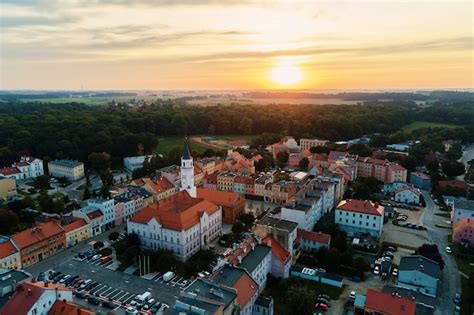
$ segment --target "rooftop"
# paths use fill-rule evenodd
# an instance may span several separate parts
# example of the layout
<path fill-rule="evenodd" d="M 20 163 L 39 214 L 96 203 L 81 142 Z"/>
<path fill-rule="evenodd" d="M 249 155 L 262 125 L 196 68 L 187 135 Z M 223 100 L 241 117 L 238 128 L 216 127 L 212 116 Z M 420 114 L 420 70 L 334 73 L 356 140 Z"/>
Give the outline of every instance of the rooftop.
<path fill-rule="evenodd" d="M 70 232 L 86 225 L 87 225 L 87 222 L 83 219 L 78 219 L 69 224 L 63 226 L 63 228 L 66 233 L 69 232 Z"/>
<path fill-rule="evenodd" d="M 330 245 L 331 236 L 329 234 L 325 234 L 320 232 L 315 232 L 307 231 L 303 229 L 297 229 L 297 238 L 301 238 L 306 240 L 310 240 L 318 243 Z"/>
<path fill-rule="evenodd" d="M 5 176 L 9 175 L 18 174 L 22 172 L 16 167 L 3 167 L 5 168 L 0 168 L 0 174 L 1 174 Z"/>
<path fill-rule="evenodd" d="M 193 226 L 199 222 L 201 214 L 205 212 L 211 214 L 220 209 L 217 205 L 209 201 L 199 198 L 193 198 L 185 191 L 181 191 L 156 203 L 151 204 L 140 211 L 131 218 L 130 221 L 143 224 L 147 224 L 154 217 L 163 227 L 178 230 L 185 230 Z"/>
<path fill-rule="evenodd" d="M 7 257 L 17 252 L 18 250 L 13 243 L 10 238 L 6 237 L 0 237 L 0 259 Z"/>
<path fill-rule="evenodd" d="M 12 236 L 12 239 L 16 245 L 21 249 L 26 248 L 34 244 L 50 238 L 54 236 L 65 232 L 60 225 L 54 221 L 48 221 L 48 222 L 41 224 L 23 231 L 17 233 Z"/>
<path fill-rule="evenodd" d="M 56 160 L 48 162 L 48 164 L 52 164 L 61 166 L 70 168 L 74 168 L 83 165 L 83 163 L 76 160 Z"/>
<path fill-rule="evenodd" d="M 254 249 L 243 258 L 240 267 L 245 269 L 250 273 L 252 273 L 255 269 L 270 252 L 271 248 L 265 245 L 259 244 L 257 244 Z"/>
<path fill-rule="evenodd" d="M 213 283 L 210 281 L 198 278 L 193 282 L 191 284 L 185 291 L 189 293 L 193 293 L 197 295 L 205 298 L 209 300 L 218 302 L 223 304 L 226 309 L 237 297 L 236 290 L 231 288 Z"/>
<path fill-rule="evenodd" d="M 336 208 L 337 210 L 341 210 L 367 214 L 372 215 L 382 216 L 384 214 L 384 210 L 383 206 L 379 205 L 379 204 L 368 201 L 353 199 L 347 199 L 341 201 Z"/>
<path fill-rule="evenodd" d="M 260 294 L 257 298 L 255 302 L 255 305 L 257 305 L 268 308 L 269 307 L 270 307 L 272 302 L 272 298 L 271 297 L 267 297 Z"/>
<path fill-rule="evenodd" d="M 403 297 L 382 292 L 379 292 L 371 289 L 367 289 L 365 305 L 366 310 L 372 311 L 384 314 L 411 315 L 415 315 L 415 311 L 416 307 L 415 301 L 407 299 Z"/>
<path fill-rule="evenodd" d="M 405 185 L 405 186 L 398 188 L 395 192 L 395 194 L 397 194 L 404 191 L 408 190 L 415 194 L 415 195 L 420 196 L 420 191 L 415 188 L 409 185 Z"/>
<path fill-rule="evenodd" d="M 454 204 L 454 208 L 456 209 L 460 209 L 474 211 L 474 200 L 470 200 L 463 198 L 464 199 L 457 198 L 453 200 Z"/>
<path fill-rule="evenodd" d="M 442 273 L 439 264 L 425 257 L 418 255 L 412 256 L 405 256 L 400 259 L 399 270 L 401 271 L 408 270 L 406 271 L 416 270 L 420 272 L 435 278 L 439 279 Z"/>
<path fill-rule="evenodd" d="M 290 262 L 292 257 L 290 253 L 276 240 L 270 235 L 268 235 L 262 240 L 262 244 L 264 244 L 270 247 L 271 247 L 272 253 L 274 256 L 278 258 L 283 265 L 285 265 L 289 262 Z"/>
<path fill-rule="evenodd" d="M 240 195 L 234 192 L 230 192 L 220 191 L 210 189 L 202 188 L 197 188 L 197 197 L 207 200 L 218 205 L 232 207 L 236 205 L 244 200 Z"/>
<path fill-rule="evenodd" d="M 95 312 L 82 307 L 72 302 L 66 301 L 56 300 L 49 311 L 48 310 L 48 315 L 92 315 L 96 314 Z"/>
<path fill-rule="evenodd" d="M 243 307 L 248 304 L 251 299 L 256 293 L 260 287 L 258 285 L 244 269 L 227 265 L 224 266 L 224 267 L 213 274 L 212 282 L 222 284 L 226 286 L 233 287 L 237 292 L 237 302 Z"/>
<path fill-rule="evenodd" d="M 415 176 L 424 180 L 429 180 L 430 178 L 430 176 L 426 174 L 419 172 L 413 172 L 412 171 L 411 176 Z"/>
<path fill-rule="evenodd" d="M 297 228 L 298 224 L 298 223 L 295 222 L 282 219 L 269 216 L 265 216 L 257 222 L 257 224 L 264 225 L 266 225 L 274 227 L 278 229 L 285 230 L 291 233 L 293 231 Z"/>

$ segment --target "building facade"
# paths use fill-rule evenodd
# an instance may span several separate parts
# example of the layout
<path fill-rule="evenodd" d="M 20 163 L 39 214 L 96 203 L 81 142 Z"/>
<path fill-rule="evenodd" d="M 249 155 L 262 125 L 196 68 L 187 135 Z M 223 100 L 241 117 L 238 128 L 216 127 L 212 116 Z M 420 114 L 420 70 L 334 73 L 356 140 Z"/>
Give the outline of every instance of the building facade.
<path fill-rule="evenodd" d="M 398 286 L 412 290 L 417 292 L 436 297 L 438 293 L 438 289 L 442 272 L 439 265 L 435 262 L 422 256 L 406 256 L 401 258 L 399 266 Z"/>
<path fill-rule="evenodd" d="M 87 222 L 83 219 L 79 219 L 75 221 L 63 226 L 65 232 L 66 240 L 66 245 L 68 248 L 76 245 L 79 243 L 88 239 L 92 236 L 92 231 L 91 226 L 87 224 Z"/>
<path fill-rule="evenodd" d="M 0 236 L 0 268 L 9 269 L 22 269 L 20 252 L 19 250 L 9 237 Z"/>
<path fill-rule="evenodd" d="M 16 185 L 16 180 L 12 178 L 0 178 L 0 200 L 3 199 L 7 200 L 8 199 L 12 196 L 16 194 L 17 194 Z"/>
<path fill-rule="evenodd" d="M 461 220 L 453 226 L 453 242 L 459 244 L 466 245 L 464 246 L 474 247 L 474 221 L 469 218 L 466 218 Z"/>
<path fill-rule="evenodd" d="M 340 202 L 336 208 L 335 213 L 335 223 L 342 229 L 352 236 L 358 235 L 369 234 L 374 237 L 380 238 L 382 233 L 384 214 L 384 209 L 381 205 L 368 201 L 348 199 Z"/>
<path fill-rule="evenodd" d="M 57 160 L 48 162 L 49 175 L 56 178 L 65 178 L 70 181 L 76 181 L 84 177 L 84 165 L 82 162 L 69 160 Z"/>
<path fill-rule="evenodd" d="M 0 168 L 0 175 L 4 177 L 18 180 L 21 179 L 35 178 L 39 176 L 44 175 L 43 165 L 43 161 L 37 158 L 26 156 L 22 156 L 19 162 L 13 163 L 11 167 Z"/>
<path fill-rule="evenodd" d="M 431 181 L 431 177 L 429 175 L 419 172 L 413 172 L 411 173 L 410 174 L 410 183 L 414 185 L 413 186 L 417 188 L 426 190 L 430 190 L 432 185 Z"/>
<path fill-rule="evenodd" d="M 394 200 L 400 203 L 411 204 L 419 204 L 421 195 L 419 191 L 417 189 L 407 185 L 396 190 L 394 194 Z"/>

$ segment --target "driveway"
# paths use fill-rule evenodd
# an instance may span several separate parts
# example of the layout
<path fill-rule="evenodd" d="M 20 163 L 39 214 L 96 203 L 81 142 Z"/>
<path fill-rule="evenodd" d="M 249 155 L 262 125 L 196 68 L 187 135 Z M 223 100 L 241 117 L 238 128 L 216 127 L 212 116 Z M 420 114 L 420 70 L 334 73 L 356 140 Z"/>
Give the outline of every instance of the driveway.
<path fill-rule="evenodd" d="M 441 294 L 439 298 L 440 302 L 437 307 L 435 314 L 452 314 L 454 307 L 453 296 L 454 298 L 455 293 L 460 292 L 461 287 L 460 282 L 460 277 L 454 256 L 446 253 L 445 249 L 448 244 L 447 237 L 452 234 L 452 230 L 436 227 L 435 225 L 443 220 L 443 218 L 433 214 L 439 210 L 439 207 L 434 203 L 429 193 L 425 191 L 421 191 L 426 202 L 426 208 L 424 216 L 422 217 L 423 223 L 428 229 L 428 234 L 432 243 L 437 244 L 445 263 L 445 266 L 443 271 L 442 288 Z"/>

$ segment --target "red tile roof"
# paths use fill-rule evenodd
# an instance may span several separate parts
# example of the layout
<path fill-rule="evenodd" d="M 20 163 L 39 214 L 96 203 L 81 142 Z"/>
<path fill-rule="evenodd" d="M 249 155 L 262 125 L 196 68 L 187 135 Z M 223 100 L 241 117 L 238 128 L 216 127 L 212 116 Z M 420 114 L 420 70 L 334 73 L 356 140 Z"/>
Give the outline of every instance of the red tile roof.
<path fill-rule="evenodd" d="M 225 258 L 230 264 L 235 266 L 239 264 L 239 260 L 238 258 L 239 256 L 243 259 L 246 255 L 252 251 L 252 246 L 256 246 L 257 244 L 257 240 L 252 236 L 250 235 L 245 238 L 243 238 L 236 249 L 232 251 L 232 249 L 229 253 L 225 252 L 224 254 Z"/>
<path fill-rule="evenodd" d="M 243 199 L 239 194 L 232 192 L 219 191 L 211 189 L 201 188 L 197 188 L 197 197 L 207 200 L 217 205 L 229 207 L 235 207 L 238 203 L 243 201 Z"/>
<path fill-rule="evenodd" d="M 13 235 L 12 239 L 18 248 L 23 249 L 28 247 L 34 244 L 65 232 L 60 225 L 54 221 L 49 221 L 44 223 L 20 232 Z"/>
<path fill-rule="evenodd" d="M 152 181 L 154 180 L 145 180 L 147 185 L 153 192 L 158 193 L 163 193 L 161 192 L 167 191 L 171 189 L 174 189 L 174 185 L 165 177 L 163 176 L 158 180 Z"/>
<path fill-rule="evenodd" d="M 23 283 L 18 285 L 15 291 L 12 295 L 7 301 L 1 311 L 1 315 L 26 315 L 30 311 L 33 306 L 42 295 L 44 291 L 42 288 L 35 286 L 30 283 Z"/>
<path fill-rule="evenodd" d="M 425 180 L 429 180 L 430 178 L 430 176 L 426 174 L 419 172 L 414 172 L 410 174 L 413 176 L 415 176 Z"/>
<path fill-rule="evenodd" d="M 291 254 L 276 240 L 271 235 L 267 235 L 262 241 L 262 243 L 272 248 L 272 254 L 276 257 L 281 261 L 283 265 L 286 265 L 291 259 Z"/>
<path fill-rule="evenodd" d="M 87 214 L 88 218 L 92 220 L 101 216 L 103 216 L 103 214 L 100 210 L 96 210 Z"/>
<path fill-rule="evenodd" d="M 14 167 L 3 167 L 5 168 L 0 168 L 0 174 L 7 176 L 7 175 L 20 174 L 21 172 L 18 168 Z"/>
<path fill-rule="evenodd" d="M 342 210 L 372 215 L 383 216 L 383 206 L 381 206 L 376 203 L 375 204 L 369 201 L 360 200 L 352 199 L 347 199 L 341 201 L 336 208 L 338 210 Z"/>
<path fill-rule="evenodd" d="M 408 190 L 409 190 L 418 196 L 420 196 L 420 192 L 416 189 L 411 186 L 407 185 L 402 187 L 401 187 L 396 190 L 395 193 L 396 194 L 397 194 L 403 191 Z"/>
<path fill-rule="evenodd" d="M 201 215 L 204 212 L 212 214 L 220 209 L 215 203 L 199 198 L 192 198 L 185 190 L 171 196 L 149 206 L 143 209 L 133 216 L 130 221 L 143 224 L 147 224 L 152 218 L 156 218 L 161 225 L 166 228 L 178 230 L 186 230 L 198 223 Z"/>
<path fill-rule="evenodd" d="M 466 181 L 454 180 L 441 180 L 443 181 L 438 181 L 438 185 L 440 188 L 444 188 L 453 187 L 463 189 L 467 189 L 467 183 Z"/>
<path fill-rule="evenodd" d="M 17 162 L 12 165 L 19 167 L 24 167 L 29 166 L 29 163 L 25 162 Z"/>
<path fill-rule="evenodd" d="M 468 218 L 464 218 L 457 222 L 453 227 L 453 234 L 455 234 L 463 230 L 468 227 L 474 230 L 474 220 L 472 220 Z"/>
<path fill-rule="evenodd" d="M 66 232 L 70 232 L 86 225 L 87 225 L 87 223 L 84 219 L 80 219 L 64 226 L 63 227 L 64 231 Z"/>
<path fill-rule="evenodd" d="M 57 300 L 48 312 L 48 315 L 92 315 L 96 314 L 96 313 L 90 310 L 84 308 L 72 302 Z"/>
<path fill-rule="evenodd" d="M 308 231 L 301 229 L 297 229 L 297 239 L 301 238 L 306 240 L 310 240 L 316 242 L 327 245 L 329 246 L 330 244 L 331 237 L 329 234 L 325 234 L 320 232 L 314 232 Z"/>
<path fill-rule="evenodd" d="M 416 303 L 412 300 L 387 293 L 379 292 L 371 289 L 367 289 L 365 305 L 365 310 L 371 312 L 376 312 L 384 314 L 397 315 L 415 315 Z"/>
<path fill-rule="evenodd" d="M 6 240 L 5 242 L 0 243 L 0 259 L 2 259 L 11 255 L 18 251 L 17 249 L 10 240 Z"/>
<path fill-rule="evenodd" d="M 257 292 L 259 288 L 258 284 L 251 278 L 247 272 L 244 272 L 240 278 L 234 283 L 232 287 L 237 290 L 238 295 L 237 296 L 237 301 L 241 307 L 246 307 L 252 298 Z"/>

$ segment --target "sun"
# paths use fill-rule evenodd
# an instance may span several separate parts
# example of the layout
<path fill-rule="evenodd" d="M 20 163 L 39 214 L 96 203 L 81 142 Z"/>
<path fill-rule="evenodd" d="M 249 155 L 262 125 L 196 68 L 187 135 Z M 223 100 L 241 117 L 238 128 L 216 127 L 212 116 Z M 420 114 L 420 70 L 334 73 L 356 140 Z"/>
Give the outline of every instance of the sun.
<path fill-rule="evenodd" d="M 293 85 L 298 83 L 302 81 L 303 77 L 303 73 L 299 66 L 295 64 L 295 61 L 289 58 L 280 58 L 277 63 L 272 69 L 270 75 L 272 81 L 280 85 Z"/>

